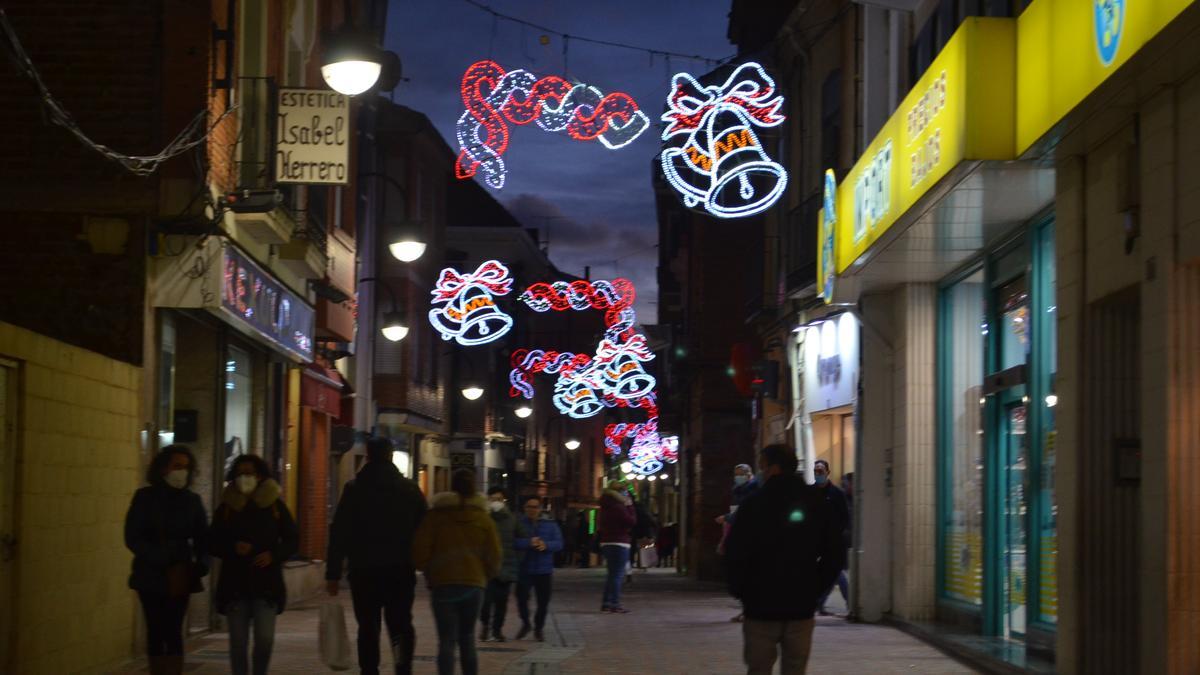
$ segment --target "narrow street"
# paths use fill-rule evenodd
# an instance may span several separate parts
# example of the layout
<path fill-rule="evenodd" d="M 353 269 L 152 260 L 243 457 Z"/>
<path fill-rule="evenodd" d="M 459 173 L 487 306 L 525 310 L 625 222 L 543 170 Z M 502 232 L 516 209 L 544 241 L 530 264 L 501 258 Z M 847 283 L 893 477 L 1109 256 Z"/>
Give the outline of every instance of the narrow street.
<path fill-rule="evenodd" d="M 511 640 L 519 624 L 514 603 L 511 599 L 506 630 L 508 643 L 479 643 L 480 673 L 589 675 L 604 673 L 742 673 L 740 625 L 729 620 L 737 611 L 736 603 L 717 585 L 698 583 L 662 570 L 639 572 L 626 594 L 627 615 L 602 614 L 597 610 L 603 570 L 557 570 L 546 644 Z M 848 623 L 837 616 L 818 618 L 809 670 L 814 673 L 970 673 L 975 671 L 897 629 L 885 626 Z M 318 609 L 325 596 L 292 607 L 278 620 L 272 673 L 332 673 L 319 662 L 317 646 Z M 202 675 L 228 672 L 226 633 L 219 633 L 196 640 L 191 644 L 185 673 Z M 417 634 L 415 673 L 435 673 L 436 637 L 425 589 L 419 586 L 414 611 Z M 348 592 L 337 597 L 344 604 L 352 642 L 355 630 Z M 147 672 L 140 659 L 117 673 L 131 675 Z M 844 611 L 835 590 L 828 609 L 840 613 Z M 383 656 L 384 673 L 392 661 L 386 652 Z"/>

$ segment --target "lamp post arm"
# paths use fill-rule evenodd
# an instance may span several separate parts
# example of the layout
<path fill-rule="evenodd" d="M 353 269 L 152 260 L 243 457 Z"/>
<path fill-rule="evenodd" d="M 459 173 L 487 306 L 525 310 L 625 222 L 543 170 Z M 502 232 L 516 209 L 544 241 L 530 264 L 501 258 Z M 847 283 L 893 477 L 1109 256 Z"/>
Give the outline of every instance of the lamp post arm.
<path fill-rule="evenodd" d="M 391 301 L 393 312 L 399 312 L 399 305 L 396 294 L 389 284 L 385 283 L 381 278 L 375 277 L 366 277 L 359 279 L 359 283 L 375 282 L 378 287 L 382 287 L 387 293 Z"/>

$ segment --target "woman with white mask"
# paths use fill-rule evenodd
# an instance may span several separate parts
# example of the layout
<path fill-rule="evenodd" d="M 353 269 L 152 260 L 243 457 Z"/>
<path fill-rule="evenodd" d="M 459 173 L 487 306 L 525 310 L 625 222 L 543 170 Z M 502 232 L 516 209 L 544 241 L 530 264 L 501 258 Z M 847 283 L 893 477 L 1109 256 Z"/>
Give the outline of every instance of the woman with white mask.
<path fill-rule="evenodd" d="M 298 549 L 298 531 L 292 516 L 281 498 L 281 487 L 270 476 L 269 467 L 260 456 L 244 454 L 234 459 L 230 467 L 221 503 L 214 513 L 210 538 L 210 553 L 222 560 L 215 596 L 217 610 L 226 616 L 229 624 L 231 672 L 235 675 L 262 675 L 267 672 L 273 648 L 276 616 L 283 611 L 287 599 L 281 566 Z M 251 659 L 249 652 L 251 631 L 255 640 Z"/>
<path fill-rule="evenodd" d="M 189 489 L 196 467 L 194 456 L 185 445 L 166 446 L 152 461 L 145 476 L 148 485 L 136 491 L 126 517 L 124 534 L 126 545 L 134 554 L 129 586 L 138 593 L 145 617 L 149 666 L 151 675 L 169 675 L 183 672 L 183 625 L 190 594 L 202 591 L 201 578 L 207 574 L 207 517 L 200 497 Z"/>

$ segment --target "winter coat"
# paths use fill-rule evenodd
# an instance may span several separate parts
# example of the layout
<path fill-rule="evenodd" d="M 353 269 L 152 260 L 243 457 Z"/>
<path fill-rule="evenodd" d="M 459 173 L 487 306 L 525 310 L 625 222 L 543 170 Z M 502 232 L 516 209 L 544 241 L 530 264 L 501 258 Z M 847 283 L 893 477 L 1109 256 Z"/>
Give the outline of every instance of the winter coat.
<path fill-rule="evenodd" d="M 631 499 L 625 494 L 620 493 L 612 489 L 605 489 L 601 497 L 598 531 L 598 540 L 601 545 L 615 543 L 631 544 L 631 532 L 637 521 L 636 512 Z"/>
<path fill-rule="evenodd" d="M 415 568 L 424 571 L 428 584 L 432 587 L 455 585 L 486 587 L 488 581 L 499 575 L 502 558 L 500 539 L 494 522 L 487 511 L 485 496 L 476 495 L 464 501 L 456 492 L 445 492 L 434 496 L 432 508 L 421 522 L 413 541 L 412 558 Z"/>
<path fill-rule="evenodd" d="M 824 495 L 818 488 L 806 484 L 801 476 L 773 476 L 740 506 L 737 519 L 732 527 L 726 547 L 730 593 L 742 601 L 746 619 L 785 621 L 812 619 L 819 597 L 833 584 L 842 568 L 845 552 L 842 543 L 842 525 Z"/>
<path fill-rule="evenodd" d="M 731 508 L 726 515 L 727 524 L 731 525 L 736 519 L 737 509 L 751 495 L 758 490 L 760 484 L 757 478 L 752 478 L 740 486 L 735 484 L 732 490 L 731 499 L 731 505 L 736 508 Z"/>
<path fill-rule="evenodd" d="M 195 593 L 204 590 L 200 580 L 208 572 L 207 539 L 208 529 L 206 512 L 199 496 L 188 489 L 177 489 L 167 486 L 159 477 L 154 483 L 136 491 L 126 516 L 124 532 L 126 546 L 134 554 L 128 587 L 141 592 L 164 594 L 168 592 L 168 568 L 181 563 L 189 563 L 193 566 L 190 592 Z"/>
<path fill-rule="evenodd" d="M 563 535 L 557 523 L 545 513 L 535 523 L 526 516 L 522 515 L 519 520 L 523 528 L 528 534 L 523 538 L 517 539 L 515 543 L 516 550 L 524 553 L 520 568 L 520 577 L 552 574 L 554 569 L 554 554 L 564 549 Z M 535 550 L 531 544 L 531 537 L 541 537 L 547 548 L 543 551 Z"/>
<path fill-rule="evenodd" d="M 528 537 L 526 529 L 508 508 L 491 512 L 491 516 L 496 526 L 503 554 L 503 558 L 499 573 L 495 578 L 502 582 L 511 582 L 516 580 L 520 561 L 518 554 L 514 547 L 515 541 L 523 537 Z"/>
<path fill-rule="evenodd" d="M 345 484 L 330 530 L 327 558 L 326 580 L 341 579 L 345 559 L 349 558 L 350 577 L 358 570 L 396 567 L 411 568 L 413 536 L 427 510 L 425 498 L 416 483 L 403 477 L 395 465 L 389 462 L 368 461 L 354 479 Z"/>
<path fill-rule="evenodd" d="M 217 610 L 225 615 L 236 601 L 246 599 L 262 599 L 271 603 L 280 614 L 287 600 L 282 570 L 284 564 L 298 549 L 299 533 L 293 517 L 280 498 L 281 488 L 276 481 L 268 479 L 261 482 L 251 496 L 244 495 L 232 483 L 225 488 L 221 504 L 215 511 L 210 532 L 210 553 L 222 561 L 216 588 L 215 599 Z M 271 564 L 262 568 L 253 565 L 254 558 L 264 552 L 271 553 Z M 251 551 L 246 555 L 237 554 L 236 547 L 240 541 L 250 544 Z"/>

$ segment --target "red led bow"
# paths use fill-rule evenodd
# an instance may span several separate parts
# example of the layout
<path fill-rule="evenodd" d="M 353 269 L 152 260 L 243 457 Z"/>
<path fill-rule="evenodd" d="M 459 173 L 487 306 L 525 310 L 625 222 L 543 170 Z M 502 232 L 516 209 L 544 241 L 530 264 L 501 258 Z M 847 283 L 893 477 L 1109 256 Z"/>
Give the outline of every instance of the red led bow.
<path fill-rule="evenodd" d="M 461 275 L 455 270 L 450 268 L 443 269 L 432 293 L 435 302 L 442 302 L 452 300 L 458 296 L 464 289 L 472 285 L 479 285 L 497 295 L 505 295 L 510 292 L 512 281 L 509 277 L 509 270 L 499 262 L 493 260 L 483 263 L 472 273 Z"/>
<path fill-rule="evenodd" d="M 775 96 L 774 83 L 758 64 L 748 63 L 740 65 L 720 87 L 703 87 L 689 75 L 682 73 L 675 76 L 675 87 L 668 99 L 669 109 L 662 119 L 671 123 L 663 134 L 663 139 L 677 132 L 684 132 L 698 128 L 707 114 L 715 108 L 734 106 L 742 109 L 753 119 L 764 126 L 773 126 L 782 122 L 786 118 L 778 111 L 783 102 L 783 96 Z"/>

